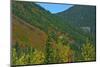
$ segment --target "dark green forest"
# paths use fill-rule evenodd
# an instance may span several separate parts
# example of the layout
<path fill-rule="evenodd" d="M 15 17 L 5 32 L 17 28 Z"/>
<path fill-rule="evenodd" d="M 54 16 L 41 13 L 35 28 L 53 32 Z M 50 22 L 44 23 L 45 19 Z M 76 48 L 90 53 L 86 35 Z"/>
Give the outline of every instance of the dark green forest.
<path fill-rule="evenodd" d="M 12 56 L 11 54 L 12 60 L 12 65 L 18 65 L 37 64 L 43 64 L 62 63 L 78 62 L 83 61 L 95 61 L 96 59 L 96 45 L 95 41 L 96 37 L 95 35 L 96 31 L 95 24 L 96 26 L 96 10 L 95 6 L 76 5 L 70 8 L 69 9 L 59 13 L 53 14 L 40 6 L 33 2 L 16 1 L 12 1 L 11 11 L 12 11 L 12 49 L 11 47 Z"/>

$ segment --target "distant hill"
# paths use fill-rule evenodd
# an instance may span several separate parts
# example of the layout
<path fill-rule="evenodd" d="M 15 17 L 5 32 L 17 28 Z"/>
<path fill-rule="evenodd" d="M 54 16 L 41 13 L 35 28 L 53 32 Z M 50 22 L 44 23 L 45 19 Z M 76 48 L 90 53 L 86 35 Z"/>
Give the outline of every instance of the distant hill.
<path fill-rule="evenodd" d="M 65 11 L 55 14 L 61 18 L 63 19 L 61 20 L 64 20 L 67 24 L 69 21 L 70 24 L 75 26 L 79 28 L 80 27 L 82 27 L 89 30 L 91 30 L 91 32 L 95 33 L 95 29 L 96 17 L 96 7 L 94 6 L 86 6 L 76 5 L 72 7 L 67 10 L 66 9 Z M 85 27 L 86 27 L 87 28 L 85 28 Z M 90 28 L 91 29 L 89 29 L 89 28 Z"/>

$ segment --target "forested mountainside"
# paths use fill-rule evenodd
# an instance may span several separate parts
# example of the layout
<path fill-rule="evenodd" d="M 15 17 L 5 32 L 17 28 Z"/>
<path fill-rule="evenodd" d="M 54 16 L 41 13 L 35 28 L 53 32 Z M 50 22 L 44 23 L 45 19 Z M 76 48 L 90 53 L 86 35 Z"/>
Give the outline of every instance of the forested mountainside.
<path fill-rule="evenodd" d="M 13 60 L 12 63 L 17 65 L 20 64 L 41 64 L 56 63 L 67 62 L 84 61 L 95 60 L 95 42 L 92 36 L 89 34 L 85 32 L 79 28 L 76 27 L 77 24 L 80 24 L 80 27 L 83 27 L 85 26 L 85 23 L 83 25 L 78 21 L 82 21 L 77 17 L 77 22 L 79 22 L 74 24 L 74 20 L 70 18 L 69 20 L 69 17 L 67 21 L 67 19 L 65 21 L 63 17 L 68 17 L 66 16 L 73 17 L 74 19 L 73 14 L 74 16 L 74 11 L 79 13 L 83 12 L 83 8 L 79 9 L 79 12 L 78 10 L 74 10 L 72 9 L 81 8 L 77 6 L 76 6 L 69 9 L 68 12 L 71 12 L 71 13 L 66 14 L 68 13 L 66 11 L 61 13 L 53 14 L 50 12 L 46 10 L 40 6 L 33 2 L 15 1 L 13 1 L 12 4 L 12 45 L 13 43 L 12 48 L 13 48 L 12 51 L 13 55 L 12 53 Z M 88 56 L 85 54 L 89 49 L 92 51 L 89 51 Z M 95 24 L 95 18 L 93 21 L 89 20 L 88 19 L 89 23 L 90 21 Z M 87 14 L 86 17 L 92 14 L 86 13 Z M 86 25 L 91 25 L 87 22 Z M 72 13 L 70 10 L 73 10 Z M 95 7 L 91 7 L 89 8 L 93 8 Z M 86 12 L 88 11 L 86 8 Z M 86 22 L 85 20 L 83 21 Z M 76 16 L 76 13 L 75 14 Z M 70 21 L 71 20 L 73 21 Z M 72 23 L 69 23 L 70 22 Z M 67 16 L 66 15 L 67 14 Z"/>
<path fill-rule="evenodd" d="M 76 5 L 72 7 L 67 10 L 64 11 L 56 14 L 58 16 L 63 20 L 66 22 L 64 23 L 71 23 L 69 24 L 74 26 L 72 27 L 77 27 L 79 30 L 79 28 L 85 32 L 86 32 L 90 35 L 92 35 L 90 36 L 94 38 L 90 38 L 93 40 L 91 41 L 95 41 L 95 39 L 96 39 L 94 35 L 96 35 L 96 29 L 95 31 L 96 25 L 96 7 L 94 6 L 88 6 L 90 5 L 87 6 L 83 5 L 85 6 L 80 5 Z"/>
<path fill-rule="evenodd" d="M 57 15 L 61 18 L 66 22 L 68 22 L 73 25 L 77 27 L 88 27 L 89 28 L 90 26 L 91 32 L 95 33 L 96 17 L 96 7 L 94 6 L 88 6 L 90 5 L 87 6 L 83 5 L 85 6 L 79 5 L 81 6 L 78 5 L 76 5 L 71 8 L 69 8 L 69 9 L 62 12 L 55 14 Z M 67 19 L 66 20 L 66 18 L 67 18 Z"/>

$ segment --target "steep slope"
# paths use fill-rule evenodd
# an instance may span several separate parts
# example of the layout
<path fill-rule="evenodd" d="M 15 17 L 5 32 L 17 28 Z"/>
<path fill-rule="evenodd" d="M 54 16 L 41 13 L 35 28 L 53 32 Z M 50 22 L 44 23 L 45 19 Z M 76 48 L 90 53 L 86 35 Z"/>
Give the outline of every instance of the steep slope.
<path fill-rule="evenodd" d="M 34 48 L 37 48 L 38 46 L 39 50 L 42 50 L 44 47 L 45 41 L 46 43 L 47 35 L 45 33 L 38 28 L 35 27 L 27 23 L 19 18 L 15 16 L 13 16 L 13 21 L 12 19 L 13 24 L 12 22 L 13 28 L 12 26 L 13 30 L 12 29 L 13 33 L 12 35 L 13 39 L 13 42 L 12 40 L 13 44 L 14 44 L 18 43 L 22 48 L 27 47 L 29 45 L 30 45 Z"/>

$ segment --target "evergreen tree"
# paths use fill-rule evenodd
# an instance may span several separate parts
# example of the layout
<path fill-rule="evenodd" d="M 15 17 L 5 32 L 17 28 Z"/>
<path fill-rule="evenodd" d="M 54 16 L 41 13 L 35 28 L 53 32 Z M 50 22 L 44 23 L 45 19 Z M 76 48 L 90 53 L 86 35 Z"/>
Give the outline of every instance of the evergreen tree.
<path fill-rule="evenodd" d="M 49 33 L 48 36 L 48 38 L 46 43 L 45 52 L 46 50 L 45 55 L 46 56 L 45 60 L 46 58 L 45 63 L 49 64 L 47 63 L 55 63 L 56 61 L 56 49 L 53 49 L 52 46 L 53 46 L 52 43 L 53 41 L 52 34 Z"/>

